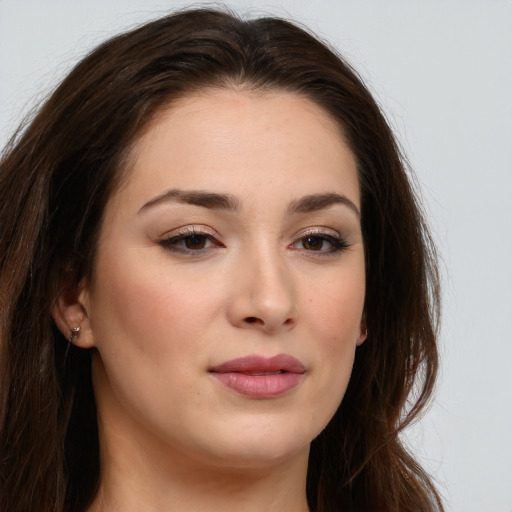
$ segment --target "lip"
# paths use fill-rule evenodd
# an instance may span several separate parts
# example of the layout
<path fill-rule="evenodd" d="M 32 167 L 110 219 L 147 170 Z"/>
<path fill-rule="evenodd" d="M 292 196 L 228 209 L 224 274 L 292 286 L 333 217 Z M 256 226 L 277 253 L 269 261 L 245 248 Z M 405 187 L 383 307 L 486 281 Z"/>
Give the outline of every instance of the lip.
<path fill-rule="evenodd" d="M 223 385 L 244 396 L 262 399 L 280 397 L 299 385 L 306 371 L 305 366 L 295 357 L 285 354 L 280 354 L 269 358 L 257 355 L 251 355 L 230 360 L 209 369 L 209 373 Z"/>

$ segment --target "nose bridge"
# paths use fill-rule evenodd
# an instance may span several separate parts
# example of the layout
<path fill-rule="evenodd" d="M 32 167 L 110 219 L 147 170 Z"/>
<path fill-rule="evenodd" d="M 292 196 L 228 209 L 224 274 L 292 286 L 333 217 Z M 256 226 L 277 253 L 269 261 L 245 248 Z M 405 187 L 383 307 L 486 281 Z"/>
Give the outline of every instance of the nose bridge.
<path fill-rule="evenodd" d="M 238 312 L 239 320 L 245 324 L 255 324 L 267 330 L 274 330 L 284 326 L 291 326 L 295 321 L 297 309 L 294 280 L 286 261 L 286 254 L 276 245 L 266 238 L 251 246 L 242 256 L 238 274 L 240 279 L 238 289 L 238 295 L 239 307 Z"/>

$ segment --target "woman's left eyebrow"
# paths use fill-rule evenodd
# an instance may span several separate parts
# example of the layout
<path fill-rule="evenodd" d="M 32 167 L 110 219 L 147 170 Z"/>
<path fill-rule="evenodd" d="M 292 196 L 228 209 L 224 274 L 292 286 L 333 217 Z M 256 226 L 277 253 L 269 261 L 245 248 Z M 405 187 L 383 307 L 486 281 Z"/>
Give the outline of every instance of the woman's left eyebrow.
<path fill-rule="evenodd" d="M 360 218 L 360 212 L 355 203 L 344 195 L 336 193 L 326 193 L 322 194 L 314 194 L 305 196 L 292 202 L 288 208 L 290 213 L 308 213 L 318 211 L 329 207 L 336 204 L 341 204 L 346 206 L 349 208 Z"/>

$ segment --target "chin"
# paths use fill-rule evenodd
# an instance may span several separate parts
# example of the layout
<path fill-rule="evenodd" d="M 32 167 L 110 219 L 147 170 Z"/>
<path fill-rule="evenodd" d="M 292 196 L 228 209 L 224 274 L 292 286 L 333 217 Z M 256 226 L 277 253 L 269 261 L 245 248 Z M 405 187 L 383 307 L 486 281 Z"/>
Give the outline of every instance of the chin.
<path fill-rule="evenodd" d="M 216 465 L 234 469 L 263 469 L 282 464 L 300 457 L 307 457 L 309 452 L 309 446 L 312 440 L 316 437 L 323 427 L 319 426 L 313 430 L 301 429 L 299 424 L 281 425 L 277 421 L 272 424 L 265 425 L 254 422 L 250 427 L 246 426 L 233 429 L 225 429 L 223 433 L 217 432 L 218 436 L 214 436 L 215 432 L 211 431 L 211 437 L 198 450 Z"/>
<path fill-rule="evenodd" d="M 302 445 L 285 446 L 282 444 L 267 443 L 266 445 L 238 445 L 221 454 L 217 454 L 219 466 L 236 470 L 266 470 L 272 467 L 276 467 L 301 457 L 307 457 L 309 453 L 309 443 Z"/>

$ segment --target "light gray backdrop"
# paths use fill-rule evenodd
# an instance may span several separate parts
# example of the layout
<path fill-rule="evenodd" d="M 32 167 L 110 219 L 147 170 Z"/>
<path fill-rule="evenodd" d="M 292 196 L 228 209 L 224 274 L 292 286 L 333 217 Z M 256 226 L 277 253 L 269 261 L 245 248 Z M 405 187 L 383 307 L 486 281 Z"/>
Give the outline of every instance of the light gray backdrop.
<path fill-rule="evenodd" d="M 385 110 L 416 170 L 435 234 L 443 255 L 444 311 L 441 342 L 442 372 L 435 403 L 423 421 L 409 432 L 408 439 L 428 469 L 436 476 L 450 512 L 512 512 L 512 137 L 512 0 L 316 0 L 229 0 L 225 3 L 243 12 L 277 14 L 303 22 L 337 46 L 367 81 Z M 0 143 L 1 147 L 27 110 L 45 95 L 85 51 L 115 32 L 188 3 L 180 1 L 132 0 L 0 0 Z"/>

